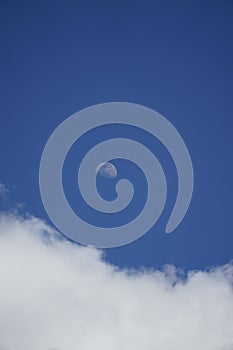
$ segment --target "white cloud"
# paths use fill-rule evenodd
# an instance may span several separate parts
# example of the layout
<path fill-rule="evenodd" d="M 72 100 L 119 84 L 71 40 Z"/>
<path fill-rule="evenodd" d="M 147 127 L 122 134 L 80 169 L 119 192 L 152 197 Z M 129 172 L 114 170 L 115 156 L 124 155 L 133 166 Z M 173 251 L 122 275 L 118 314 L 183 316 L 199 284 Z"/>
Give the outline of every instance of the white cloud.
<path fill-rule="evenodd" d="M 0 198 L 4 196 L 5 196 L 5 194 L 9 191 L 7 187 L 2 183 L 0 183 Z"/>
<path fill-rule="evenodd" d="M 191 272 L 185 282 L 177 276 L 174 267 L 168 267 L 165 272 L 155 271 L 134 272 L 120 271 L 103 261 L 99 250 L 79 246 L 59 239 L 59 235 L 50 227 L 38 219 L 32 218 L 25 219 L 2 215 L 0 224 L 0 350 L 117 350 L 122 349 L 139 350 L 233 350 L 233 295 L 232 291 L 233 275 L 233 267 L 229 264 L 208 272 Z"/>

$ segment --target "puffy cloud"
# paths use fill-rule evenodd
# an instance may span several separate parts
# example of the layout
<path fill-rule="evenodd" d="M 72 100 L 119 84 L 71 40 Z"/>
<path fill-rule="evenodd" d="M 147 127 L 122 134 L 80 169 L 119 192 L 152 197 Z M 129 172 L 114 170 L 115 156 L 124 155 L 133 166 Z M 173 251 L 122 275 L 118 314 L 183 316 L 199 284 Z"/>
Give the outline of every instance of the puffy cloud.
<path fill-rule="evenodd" d="M 62 239 L 56 231 L 37 218 L 22 218 L 3 214 L 0 220 L 0 350 L 11 350 L 117 350 L 122 349 L 145 350 L 233 350 L 233 295 L 232 291 L 233 273 L 233 266 L 229 264 L 209 271 L 191 271 L 186 279 L 180 277 L 175 268 L 170 266 L 161 271 L 148 270 L 141 272 L 120 270 L 104 261 L 100 250 L 76 245 Z"/>

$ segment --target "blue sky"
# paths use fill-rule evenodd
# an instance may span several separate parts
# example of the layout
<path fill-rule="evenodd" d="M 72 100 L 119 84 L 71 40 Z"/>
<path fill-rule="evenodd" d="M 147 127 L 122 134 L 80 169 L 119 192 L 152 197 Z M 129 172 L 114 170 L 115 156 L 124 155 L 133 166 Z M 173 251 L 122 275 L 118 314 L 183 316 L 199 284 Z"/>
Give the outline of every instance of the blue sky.
<path fill-rule="evenodd" d="M 172 203 L 172 197 L 156 226 L 140 239 L 129 245 L 104 251 L 107 261 L 123 267 L 160 267 L 168 262 L 186 269 L 198 269 L 226 263 L 232 258 L 233 233 L 232 226 L 232 180 L 233 176 L 232 155 L 233 144 L 232 131 L 232 116 L 233 108 L 232 93 L 233 71 L 232 65 L 233 41 L 233 5 L 233 1 L 170 1 L 101 1 L 7 2 L 2 2 L 0 14 L 1 18 L 1 127 L 0 142 L 1 162 L 0 181 L 12 189 L 9 195 L 8 204 L 4 201 L 5 208 L 11 202 L 23 202 L 28 212 L 49 221 L 40 198 L 38 179 L 40 157 L 46 142 L 52 131 L 66 118 L 80 109 L 103 102 L 120 101 L 138 103 L 154 109 L 166 117 L 180 132 L 190 152 L 194 167 L 195 185 L 192 202 L 187 214 L 180 226 L 170 235 L 165 235 L 164 230 Z M 172 195 L 176 187 L 176 177 L 173 164 L 162 147 L 155 143 L 153 147 L 157 150 L 164 169 L 170 175 Z M 111 137 L 117 130 L 107 128 L 101 131 L 101 138 Z M 68 180 L 67 191 L 71 196 L 70 201 L 74 202 L 72 182 Z M 73 171 L 68 163 L 65 177 L 72 180 Z M 137 136 L 149 144 L 149 136 L 142 134 Z M 130 170 L 130 164 L 122 164 L 122 171 Z M 91 141 L 98 142 L 100 136 L 92 134 Z M 124 128 L 122 134 L 129 131 Z"/>

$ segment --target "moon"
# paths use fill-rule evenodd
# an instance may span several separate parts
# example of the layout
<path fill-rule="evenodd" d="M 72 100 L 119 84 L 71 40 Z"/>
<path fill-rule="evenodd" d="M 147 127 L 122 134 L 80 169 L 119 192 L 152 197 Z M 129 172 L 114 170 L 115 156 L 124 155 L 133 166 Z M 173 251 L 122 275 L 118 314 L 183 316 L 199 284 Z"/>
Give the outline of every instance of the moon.
<path fill-rule="evenodd" d="M 112 163 L 108 162 L 104 162 L 100 164 L 96 167 L 96 174 L 100 175 L 102 177 L 112 179 L 112 178 L 116 178 L 118 173 L 117 174 L 117 169 Z"/>

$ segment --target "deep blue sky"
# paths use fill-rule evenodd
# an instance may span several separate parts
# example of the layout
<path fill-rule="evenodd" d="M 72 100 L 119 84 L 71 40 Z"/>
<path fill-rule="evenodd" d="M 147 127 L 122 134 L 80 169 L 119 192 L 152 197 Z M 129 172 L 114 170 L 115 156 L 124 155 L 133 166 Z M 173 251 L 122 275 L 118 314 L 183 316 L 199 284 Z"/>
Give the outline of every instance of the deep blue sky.
<path fill-rule="evenodd" d="M 169 206 L 155 227 L 138 241 L 123 247 L 106 250 L 106 259 L 120 266 L 142 266 L 159 267 L 167 263 L 186 268 L 203 268 L 228 262 L 233 256 L 232 201 L 233 174 L 232 155 L 233 146 L 232 127 L 233 100 L 232 96 L 233 72 L 233 0 L 214 1 L 188 0 L 132 1 L 59 1 L 1 1 L 0 15 L 1 57 L 1 114 L 0 153 L 1 159 L 0 180 L 12 189 L 10 202 L 24 202 L 29 212 L 44 219 L 49 220 L 41 202 L 38 184 L 38 170 L 42 150 L 51 132 L 68 116 L 85 107 L 102 102 L 119 101 L 133 102 L 153 108 L 169 119 L 179 131 L 187 145 L 193 161 L 195 177 L 195 188 L 192 202 L 187 215 L 173 234 L 167 236 L 163 232 L 169 213 Z M 169 158 L 160 150 L 161 162 L 172 171 Z M 104 130 L 103 135 L 110 135 L 111 130 Z M 170 175 L 173 180 L 176 175 Z"/>

